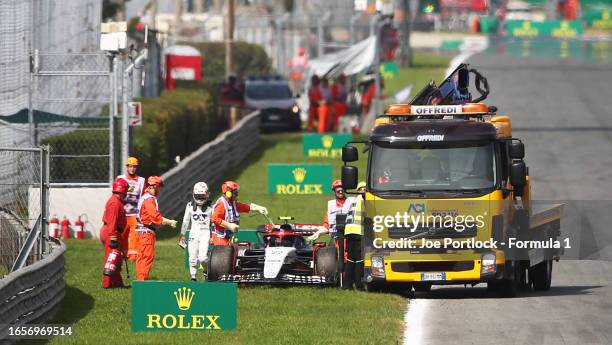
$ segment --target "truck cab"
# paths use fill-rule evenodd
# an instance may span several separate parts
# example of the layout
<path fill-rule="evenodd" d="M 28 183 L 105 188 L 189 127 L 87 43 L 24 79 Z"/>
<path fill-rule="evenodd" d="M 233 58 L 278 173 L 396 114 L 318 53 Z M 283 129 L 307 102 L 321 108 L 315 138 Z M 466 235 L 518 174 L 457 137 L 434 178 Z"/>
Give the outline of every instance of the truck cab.
<path fill-rule="evenodd" d="M 540 243 L 555 241 L 559 235 L 562 205 L 531 205 L 528 171 L 524 161 L 524 144 L 512 135 L 510 117 L 496 114 L 497 109 L 481 102 L 464 102 L 460 104 L 433 105 L 429 104 L 398 104 L 387 107 L 385 113 L 377 118 L 370 136 L 364 143 L 367 154 L 367 192 L 365 198 L 363 247 L 365 267 L 364 279 L 371 290 L 400 285 L 427 292 L 433 285 L 487 283 L 489 288 L 513 297 L 520 290 L 533 285 L 534 289 L 547 290 L 551 283 L 552 261 L 562 255 L 562 248 L 548 248 Z M 342 184 L 350 189 L 357 183 L 357 168 L 348 164 L 358 159 L 357 141 L 343 147 Z"/>

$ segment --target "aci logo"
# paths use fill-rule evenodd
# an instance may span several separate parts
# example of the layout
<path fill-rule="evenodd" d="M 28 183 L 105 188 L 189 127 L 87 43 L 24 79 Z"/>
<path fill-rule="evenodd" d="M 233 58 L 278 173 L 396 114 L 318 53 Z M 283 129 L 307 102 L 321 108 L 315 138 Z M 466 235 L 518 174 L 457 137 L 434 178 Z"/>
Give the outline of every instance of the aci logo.
<path fill-rule="evenodd" d="M 132 284 L 132 331 L 168 331 L 191 330 L 223 330 L 236 328 L 236 285 L 221 283 L 191 283 L 177 282 L 137 281 Z M 224 295 L 224 299 L 212 298 L 202 298 L 206 296 L 219 296 Z"/>
<path fill-rule="evenodd" d="M 408 205 L 407 213 L 409 213 L 414 212 L 419 214 L 424 213 L 425 213 L 425 204 L 423 203 L 412 203 Z"/>

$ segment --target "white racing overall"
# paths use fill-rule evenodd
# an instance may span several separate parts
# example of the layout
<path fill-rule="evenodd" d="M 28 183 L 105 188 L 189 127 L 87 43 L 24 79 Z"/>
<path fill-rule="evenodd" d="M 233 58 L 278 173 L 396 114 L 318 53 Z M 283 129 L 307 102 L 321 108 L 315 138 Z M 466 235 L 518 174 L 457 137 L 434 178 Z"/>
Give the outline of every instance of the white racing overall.
<path fill-rule="evenodd" d="M 189 229 L 188 247 L 189 257 L 189 269 L 192 278 L 195 278 L 199 264 L 206 265 L 208 258 L 208 250 L 211 233 L 211 215 L 213 210 L 209 202 L 201 206 L 197 206 L 191 201 L 186 206 L 181 229 L 181 234 L 185 235 L 186 230 Z"/>

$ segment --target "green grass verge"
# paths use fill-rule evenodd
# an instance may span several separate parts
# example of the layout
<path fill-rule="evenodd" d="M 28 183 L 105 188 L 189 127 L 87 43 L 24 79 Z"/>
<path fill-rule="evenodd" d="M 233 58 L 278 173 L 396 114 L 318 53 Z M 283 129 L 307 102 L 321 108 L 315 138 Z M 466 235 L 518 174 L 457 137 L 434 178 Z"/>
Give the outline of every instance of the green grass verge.
<path fill-rule="evenodd" d="M 451 57 L 437 55 L 425 53 L 415 53 L 413 56 L 413 67 L 399 68 L 399 76 L 391 80 L 385 80 L 385 87 L 382 92 L 385 97 L 392 97 L 385 103 L 393 103 L 392 98 L 396 92 L 412 83 L 413 86 L 410 97 L 412 97 L 432 79 L 438 83 L 441 82 L 445 72 L 450 62 Z"/>
<path fill-rule="evenodd" d="M 130 324 L 131 306 L 131 290 L 105 290 L 101 289 L 102 247 L 99 242 L 69 240 L 67 253 L 66 294 L 62 308 L 53 323 L 68 324 L 74 323 L 76 327 L 74 338 L 52 339 L 50 344 L 96 344 L 101 343 L 148 344 L 269 344 L 396 344 L 401 341 L 406 300 L 398 295 L 343 291 L 332 288 L 302 287 L 279 288 L 259 287 L 240 288 L 238 292 L 238 330 L 211 333 L 201 332 L 176 332 L 132 333 Z M 301 155 L 301 136 L 293 134 L 264 135 L 259 146 L 251 157 L 227 177 L 236 180 L 241 185 L 240 200 L 258 203 L 267 206 L 273 216 L 292 215 L 300 222 L 321 223 L 324 215 L 326 202 L 332 195 L 279 197 L 267 194 L 266 167 L 268 163 L 298 163 L 306 161 Z M 184 265 L 183 251 L 176 245 L 176 231 L 167 231 L 157 243 L 156 257 L 151 276 L 152 280 L 187 281 L 188 275 Z M 243 228 L 252 228 L 264 222 L 263 218 L 246 216 L 242 222 Z M 340 161 L 320 158 L 307 160 L 311 162 L 334 163 L 334 173 L 339 174 Z"/>

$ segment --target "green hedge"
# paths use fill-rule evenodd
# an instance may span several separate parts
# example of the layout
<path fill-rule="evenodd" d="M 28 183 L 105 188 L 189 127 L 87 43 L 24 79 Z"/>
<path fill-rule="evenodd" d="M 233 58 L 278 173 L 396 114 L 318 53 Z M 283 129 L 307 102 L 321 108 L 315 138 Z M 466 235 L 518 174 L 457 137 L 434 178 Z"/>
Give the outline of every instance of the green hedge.
<path fill-rule="evenodd" d="M 104 182 L 108 181 L 109 165 L 107 157 L 75 157 L 71 155 L 108 155 L 108 147 L 109 143 L 108 128 L 96 128 L 92 125 L 84 124 L 80 124 L 75 130 L 65 134 L 46 138 L 41 140 L 41 145 L 49 145 L 51 157 L 50 162 L 50 172 L 51 182 Z"/>
<path fill-rule="evenodd" d="M 142 176 L 159 175 L 173 167 L 177 155 L 183 158 L 205 143 L 212 140 L 228 127 L 228 122 L 218 110 L 214 96 L 206 89 L 210 87 L 198 82 L 187 87 L 176 88 L 173 93 L 164 92 L 158 98 L 141 99 L 143 110 L 143 126 L 134 128 L 134 145 L 133 154 L 139 158 L 141 165 L 139 171 Z M 108 128 L 92 128 L 84 123 L 74 131 L 42 140 L 41 144 L 50 145 L 52 158 L 50 164 L 52 182 L 106 182 L 108 174 L 108 157 L 93 157 L 85 158 L 73 157 L 53 157 L 59 155 L 108 155 Z M 120 122 L 116 121 L 116 143 L 115 158 L 120 157 L 120 133 L 119 128 Z"/>
<path fill-rule="evenodd" d="M 137 127 L 135 131 L 134 154 L 140 161 L 140 174 L 144 176 L 155 174 L 161 174 L 173 166 L 177 155 L 183 158 L 205 143 L 214 139 L 218 134 L 227 129 L 228 121 L 220 115 L 213 97 L 209 92 L 195 89 L 175 89 L 173 93 L 163 92 L 159 98 L 142 99 L 142 105 L 144 122 L 142 127 Z"/>
<path fill-rule="evenodd" d="M 233 72 L 243 78 L 252 75 L 265 75 L 272 72 L 272 63 L 265 50 L 261 46 L 244 42 L 234 42 L 233 49 L 234 65 Z M 185 44 L 192 46 L 199 50 L 202 55 L 202 78 L 209 80 L 220 80 L 225 79 L 225 43 L 221 42 L 208 42 L 196 43 L 186 42 Z"/>

